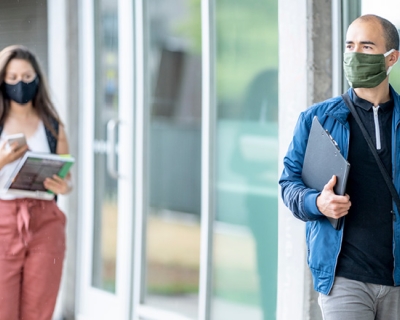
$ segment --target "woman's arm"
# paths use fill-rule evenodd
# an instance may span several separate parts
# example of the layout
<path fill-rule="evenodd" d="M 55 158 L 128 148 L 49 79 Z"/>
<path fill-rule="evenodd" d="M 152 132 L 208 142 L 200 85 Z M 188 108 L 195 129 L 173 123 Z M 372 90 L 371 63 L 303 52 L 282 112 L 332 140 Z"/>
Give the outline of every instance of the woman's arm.
<path fill-rule="evenodd" d="M 64 126 L 60 125 L 59 127 L 59 131 L 58 136 L 56 153 L 59 154 L 68 154 L 69 152 L 69 147 L 68 142 L 64 128 Z"/>
<path fill-rule="evenodd" d="M 52 178 L 47 178 L 44 182 L 45 188 L 57 194 L 66 194 L 72 190 L 71 175 L 70 171 L 67 176 L 63 179 L 54 174 Z M 59 128 L 56 153 L 59 154 L 69 154 L 69 147 L 68 142 L 64 128 L 61 124 Z"/>

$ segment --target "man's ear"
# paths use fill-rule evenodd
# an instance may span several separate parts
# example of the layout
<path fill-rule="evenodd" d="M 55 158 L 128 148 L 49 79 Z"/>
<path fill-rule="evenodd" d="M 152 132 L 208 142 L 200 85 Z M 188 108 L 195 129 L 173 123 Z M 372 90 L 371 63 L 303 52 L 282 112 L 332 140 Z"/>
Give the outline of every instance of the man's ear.
<path fill-rule="evenodd" d="M 389 58 L 390 66 L 394 65 L 399 59 L 400 57 L 400 52 L 397 50 L 393 51 Z"/>

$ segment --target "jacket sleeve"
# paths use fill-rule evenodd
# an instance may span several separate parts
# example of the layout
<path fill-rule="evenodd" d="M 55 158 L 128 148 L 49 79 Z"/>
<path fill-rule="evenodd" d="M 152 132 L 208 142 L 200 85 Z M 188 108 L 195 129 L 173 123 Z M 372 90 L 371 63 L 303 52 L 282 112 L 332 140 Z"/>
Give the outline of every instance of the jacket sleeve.
<path fill-rule="evenodd" d="M 303 183 L 301 176 L 304 157 L 311 125 L 311 121 L 307 122 L 304 116 L 304 113 L 301 113 L 295 128 L 292 142 L 290 144 L 286 155 L 283 161 L 284 168 L 279 183 L 281 187 L 281 194 L 283 201 L 293 214 L 296 217 L 301 220 L 306 221 L 316 220 L 324 216 L 318 209 L 316 204 L 316 200 L 320 193 L 317 190 L 308 188 Z"/>

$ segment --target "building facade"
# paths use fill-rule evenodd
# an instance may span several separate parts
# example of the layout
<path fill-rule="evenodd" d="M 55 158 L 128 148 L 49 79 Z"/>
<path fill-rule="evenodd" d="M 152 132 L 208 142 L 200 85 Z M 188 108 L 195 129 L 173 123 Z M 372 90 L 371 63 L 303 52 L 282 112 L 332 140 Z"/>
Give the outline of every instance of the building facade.
<path fill-rule="evenodd" d="M 0 0 L 0 47 L 15 43 L 27 45 L 38 55 L 48 74 L 54 100 L 67 129 L 72 154 L 78 159 L 73 171 L 75 189 L 72 194 L 59 200 L 68 217 L 68 247 L 62 284 L 54 319 L 217 320 L 321 319 L 306 262 L 304 224 L 296 220 L 280 201 L 278 185 L 282 159 L 289 144 L 298 114 L 313 103 L 341 93 L 346 87 L 341 70 L 344 34 L 349 23 L 362 13 L 374 13 L 387 18 L 400 27 L 400 20 L 395 14 L 396 0 L 381 0 L 378 7 L 372 0 L 279 0 L 84 0 L 10 1 Z M 391 76 L 393 85 L 400 89 L 400 67 L 396 66 Z"/>

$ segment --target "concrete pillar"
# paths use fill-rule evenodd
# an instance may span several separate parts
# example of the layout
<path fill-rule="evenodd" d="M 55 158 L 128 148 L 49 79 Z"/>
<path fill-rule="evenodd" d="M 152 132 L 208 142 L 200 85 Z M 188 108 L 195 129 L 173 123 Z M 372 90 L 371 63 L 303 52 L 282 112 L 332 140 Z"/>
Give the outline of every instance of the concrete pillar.
<path fill-rule="evenodd" d="M 292 137 L 294 127 L 300 112 L 304 110 L 314 103 L 332 97 L 332 13 L 330 0 L 279 0 L 279 7 L 279 129 L 279 143 L 280 173 L 282 169 L 282 161 Z M 279 207 L 278 295 L 277 320 L 306 320 L 310 319 L 317 320 L 322 319 L 317 300 L 317 295 L 314 291 L 310 272 L 306 263 L 305 224 L 295 218 L 280 200 Z"/>
<path fill-rule="evenodd" d="M 49 82 L 52 93 L 52 97 L 65 127 L 69 143 L 70 154 L 77 160 L 72 168 L 73 191 L 67 196 L 60 196 L 57 203 L 67 215 L 67 249 L 64 264 L 62 281 L 55 312 L 53 316 L 54 320 L 62 319 L 64 320 L 75 319 L 76 278 L 77 274 L 76 268 L 77 256 L 77 238 L 79 203 L 79 170 L 80 166 L 79 159 L 80 126 L 79 115 L 80 108 L 79 93 L 79 67 L 78 12 L 78 0 L 53 0 L 48 2 L 48 30 Z"/>
<path fill-rule="evenodd" d="M 78 0 L 68 0 L 66 3 L 66 14 L 68 27 L 66 36 L 67 40 L 67 44 L 66 51 L 68 68 L 67 73 L 67 90 L 68 94 L 67 101 L 67 116 L 69 120 L 68 131 L 68 135 L 70 143 L 70 151 L 78 161 L 80 148 L 79 143 L 81 140 L 81 133 L 80 106 L 80 82 L 79 53 L 79 35 L 78 30 L 79 20 Z M 63 307 L 62 312 L 63 320 L 75 320 L 76 303 L 77 255 L 79 245 L 77 236 L 79 225 L 79 204 L 80 202 L 79 181 L 80 164 L 77 160 L 74 166 L 74 188 L 72 193 L 68 195 L 69 209 L 67 236 L 67 252 L 65 268 L 65 275 L 66 281 L 63 290 Z"/>

